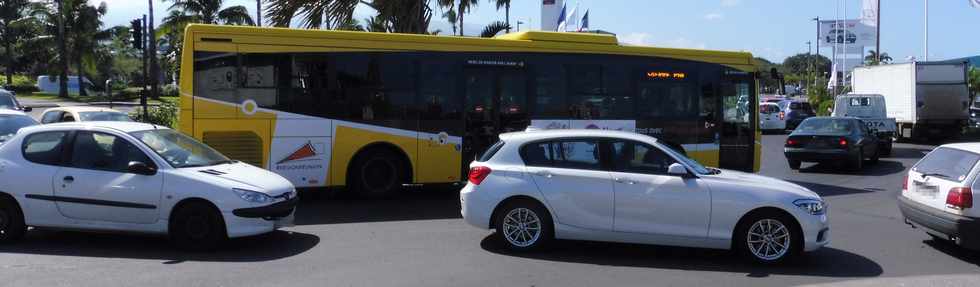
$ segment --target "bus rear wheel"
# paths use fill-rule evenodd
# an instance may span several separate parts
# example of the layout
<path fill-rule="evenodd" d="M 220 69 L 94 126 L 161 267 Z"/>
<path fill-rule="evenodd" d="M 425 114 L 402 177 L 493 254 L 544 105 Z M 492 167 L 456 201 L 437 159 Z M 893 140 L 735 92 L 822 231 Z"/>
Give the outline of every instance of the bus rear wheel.
<path fill-rule="evenodd" d="M 392 151 L 382 148 L 366 152 L 358 156 L 351 167 L 349 186 L 358 196 L 368 198 L 381 198 L 391 196 L 401 189 L 402 184 L 407 180 L 403 161 L 399 155 Z"/>

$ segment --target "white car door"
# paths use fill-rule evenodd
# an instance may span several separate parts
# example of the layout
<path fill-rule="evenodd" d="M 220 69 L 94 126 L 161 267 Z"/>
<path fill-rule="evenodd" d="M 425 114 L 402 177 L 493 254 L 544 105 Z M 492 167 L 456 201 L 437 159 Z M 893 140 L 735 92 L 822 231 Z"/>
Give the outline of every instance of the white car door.
<path fill-rule="evenodd" d="M 592 139 L 565 139 L 560 140 L 527 144 L 523 149 L 523 154 L 526 164 L 526 171 L 530 175 L 550 206 L 557 223 L 587 229 L 607 231 L 612 230 L 613 216 L 613 195 L 610 174 L 601 168 L 599 141 Z"/>
<path fill-rule="evenodd" d="M 613 169 L 611 173 L 614 181 L 615 205 L 615 216 L 614 231 L 690 237 L 703 237 L 707 236 L 711 204 L 710 192 L 704 184 L 695 178 L 686 178 L 678 176 L 667 175 L 668 167 L 676 161 L 658 148 L 648 144 L 632 141 L 611 141 Z"/>
<path fill-rule="evenodd" d="M 59 211 L 66 217 L 76 219 L 126 223 L 152 223 L 157 221 L 159 217 L 158 205 L 160 200 L 163 181 L 161 174 L 147 175 L 128 172 L 129 162 L 141 162 L 154 167 L 153 162 L 135 145 L 122 137 L 108 133 L 80 131 L 75 135 L 72 147 L 70 160 L 67 166 L 60 169 L 53 178 L 54 194 Z"/>

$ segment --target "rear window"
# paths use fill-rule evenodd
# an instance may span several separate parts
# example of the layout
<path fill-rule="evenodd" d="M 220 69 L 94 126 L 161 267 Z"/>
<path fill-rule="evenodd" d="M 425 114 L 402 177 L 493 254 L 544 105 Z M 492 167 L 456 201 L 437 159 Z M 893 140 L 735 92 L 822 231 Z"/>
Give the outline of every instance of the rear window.
<path fill-rule="evenodd" d="M 862 97 L 860 98 L 851 98 L 850 101 L 849 105 L 852 106 L 870 106 L 870 98 Z"/>
<path fill-rule="evenodd" d="M 481 155 L 475 160 L 478 162 L 485 162 L 492 158 L 504 145 L 504 141 L 499 141 L 495 143 L 490 147 Z"/>
<path fill-rule="evenodd" d="M 790 109 L 797 110 L 810 111 L 811 107 L 809 103 L 805 102 L 792 102 L 790 105 Z"/>
<path fill-rule="evenodd" d="M 822 118 L 810 118 L 803 121 L 800 125 L 793 133 L 802 133 L 824 135 L 847 135 L 851 133 L 855 126 L 855 121 L 846 119 Z"/>
<path fill-rule="evenodd" d="M 973 153 L 956 149 L 940 147 L 929 153 L 913 167 L 913 171 L 937 177 L 941 177 L 950 180 L 962 182 L 980 159 L 980 155 Z"/>

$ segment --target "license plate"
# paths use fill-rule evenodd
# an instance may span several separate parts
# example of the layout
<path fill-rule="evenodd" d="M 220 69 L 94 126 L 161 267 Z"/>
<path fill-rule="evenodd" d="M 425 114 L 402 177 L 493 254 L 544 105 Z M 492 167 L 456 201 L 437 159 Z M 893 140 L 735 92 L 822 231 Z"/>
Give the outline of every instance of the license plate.
<path fill-rule="evenodd" d="M 926 185 L 925 184 L 916 182 L 915 187 L 915 191 L 921 195 L 926 197 L 935 198 L 937 198 L 936 197 L 938 193 L 938 189 L 936 186 Z"/>

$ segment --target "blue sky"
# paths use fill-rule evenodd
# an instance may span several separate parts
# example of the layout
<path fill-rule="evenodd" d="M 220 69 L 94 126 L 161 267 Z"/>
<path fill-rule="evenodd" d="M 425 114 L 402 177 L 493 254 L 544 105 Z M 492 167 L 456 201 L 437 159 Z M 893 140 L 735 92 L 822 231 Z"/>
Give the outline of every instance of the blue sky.
<path fill-rule="evenodd" d="M 600 29 L 616 33 L 621 42 L 656 46 L 747 51 L 776 62 L 794 54 L 807 52 L 807 42 L 815 39 L 815 25 L 811 18 L 834 19 L 837 0 L 696 0 L 678 1 L 656 0 L 578 0 L 579 10 L 590 9 L 590 21 L 593 29 Z M 980 55 L 980 38 L 976 29 L 980 26 L 980 8 L 971 8 L 967 0 L 931 0 L 929 4 L 929 60 L 936 60 Z M 910 55 L 923 59 L 923 0 L 882 0 L 881 38 L 882 50 L 900 62 Z M 105 0 L 109 7 L 106 25 L 123 25 L 146 9 L 147 2 L 136 0 Z M 497 11 L 489 0 L 481 0 L 478 7 L 466 16 L 466 34 L 477 33 L 488 23 L 505 18 L 502 11 Z M 511 14 L 512 26 L 519 19 L 535 29 L 540 27 L 540 0 L 513 0 Z M 848 18 L 858 18 L 861 0 L 846 0 Z M 254 14 L 255 4 L 254 0 L 225 0 L 226 5 L 245 5 Z M 157 19 L 162 18 L 170 4 L 159 0 L 154 0 Z M 356 14 L 361 18 L 371 15 L 370 9 L 359 9 Z M 450 31 L 447 23 L 433 23 L 434 28 Z M 831 50 L 823 49 L 822 54 L 829 56 Z M 571 6 L 576 0 L 568 0 Z"/>

